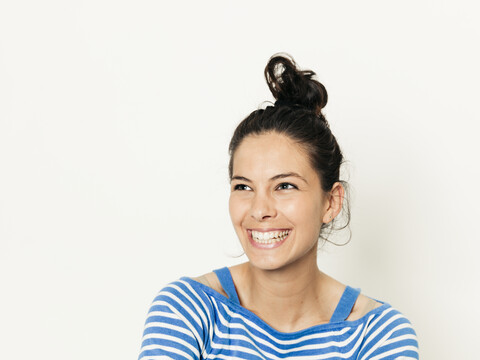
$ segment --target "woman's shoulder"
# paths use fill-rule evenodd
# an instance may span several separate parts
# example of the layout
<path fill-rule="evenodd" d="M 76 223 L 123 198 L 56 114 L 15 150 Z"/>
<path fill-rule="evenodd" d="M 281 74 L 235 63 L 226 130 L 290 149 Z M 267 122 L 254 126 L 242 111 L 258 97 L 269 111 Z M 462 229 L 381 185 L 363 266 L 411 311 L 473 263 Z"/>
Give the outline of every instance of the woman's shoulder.
<path fill-rule="evenodd" d="M 362 318 L 373 310 L 382 306 L 383 303 L 369 297 L 361 293 L 360 293 L 349 316 L 347 317 L 346 321 L 353 321 Z"/>
<path fill-rule="evenodd" d="M 224 302 L 228 303 L 228 298 L 215 274 L 213 272 L 194 277 L 183 276 L 164 285 L 160 289 L 153 300 L 153 304 L 161 303 L 178 308 L 180 307 L 193 309 L 197 311 L 200 309 L 206 310 L 212 308 L 212 302 Z"/>
<path fill-rule="evenodd" d="M 217 276 L 214 272 L 210 272 L 200 276 L 189 278 L 192 280 L 198 283 L 202 284 L 218 293 L 219 293 L 224 296 L 227 297 L 227 295 L 224 290 Z"/>
<path fill-rule="evenodd" d="M 202 327 L 208 323 L 208 319 L 215 311 L 215 303 L 229 301 L 220 294 L 207 285 L 207 280 L 204 276 L 193 278 L 184 276 L 166 284 L 158 291 L 153 300 L 149 309 L 147 323 L 152 321 L 157 322 L 156 318 L 156 314 L 161 314 L 163 316 L 180 319 L 184 322 L 191 323 L 203 324 Z"/>
<path fill-rule="evenodd" d="M 361 293 L 358 297 L 352 311 L 346 321 L 354 321 L 361 320 L 366 323 L 368 333 L 373 329 L 374 330 L 382 331 L 385 335 L 385 330 L 391 330 L 393 326 L 398 325 L 402 328 L 409 328 L 413 331 L 411 323 L 403 313 L 395 307 L 386 302 L 372 298 Z"/>
<path fill-rule="evenodd" d="M 179 278 L 172 280 L 161 287 L 158 291 L 157 297 L 159 296 L 171 293 L 178 293 L 179 291 L 185 294 L 202 293 L 206 291 L 212 292 L 208 290 L 214 290 L 222 293 L 223 291 L 214 273 L 210 273 L 199 276 L 183 276 Z"/>

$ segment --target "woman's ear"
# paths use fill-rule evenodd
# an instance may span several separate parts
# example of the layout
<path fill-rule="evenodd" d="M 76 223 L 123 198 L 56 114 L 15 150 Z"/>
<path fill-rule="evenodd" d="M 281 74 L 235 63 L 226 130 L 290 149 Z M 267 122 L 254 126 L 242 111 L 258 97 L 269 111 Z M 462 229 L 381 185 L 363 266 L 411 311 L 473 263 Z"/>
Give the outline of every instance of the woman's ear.
<path fill-rule="evenodd" d="M 332 187 L 331 191 L 327 195 L 326 206 L 326 210 L 324 214 L 322 222 L 324 223 L 328 223 L 334 219 L 338 215 L 342 209 L 343 202 L 345 193 L 345 190 L 343 186 L 340 182 L 336 182 Z"/>

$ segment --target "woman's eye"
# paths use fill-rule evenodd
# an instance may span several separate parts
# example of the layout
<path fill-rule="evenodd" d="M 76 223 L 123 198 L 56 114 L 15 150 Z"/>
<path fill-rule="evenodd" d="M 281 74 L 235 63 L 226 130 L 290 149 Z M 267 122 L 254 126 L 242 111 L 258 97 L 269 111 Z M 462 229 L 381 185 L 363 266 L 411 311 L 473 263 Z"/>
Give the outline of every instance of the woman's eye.
<path fill-rule="evenodd" d="M 296 189 L 298 188 L 294 185 L 289 183 L 281 183 L 277 188 L 280 190 L 285 190 Z"/>
<path fill-rule="evenodd" d="M 238 184 L 234 186 L 233 190 L 250 190 L 250 187 L 244 184 Z"/>

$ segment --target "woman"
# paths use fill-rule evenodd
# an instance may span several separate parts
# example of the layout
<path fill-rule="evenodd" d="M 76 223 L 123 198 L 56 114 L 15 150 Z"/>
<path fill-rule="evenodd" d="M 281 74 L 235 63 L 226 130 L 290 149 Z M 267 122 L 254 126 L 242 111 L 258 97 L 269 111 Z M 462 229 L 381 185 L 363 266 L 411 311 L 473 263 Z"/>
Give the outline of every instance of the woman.
<path fill-rule="evenodd" d="M 317 243 L 332 226 L 344 206 L 345 189 L 339 176 L 343 155 L 321 111 L 327 102 L 327 93 L 323 85 L 314 79 L 315 72 L 299 70 L 291 57 L 277 55 L 270 59 L 265 70 L 268 85 L 276 100 L 275 105 L 254 111 L 240 123 L 231 139 L 229 173 L 231 184 L 229 208 L 234 228 L 249 261 L 233 267 L 220 269 L 194 279 L 185 277 L 166 286 L 154 300 L 146 322 L 140 359 L 274 359 L 287 358 L 310 359 L 382 359 L 419 358 L 415 333 L 408 320 L 399 312 L 386 303 L 372 299 L 326 275 L 317 266 Z"/>

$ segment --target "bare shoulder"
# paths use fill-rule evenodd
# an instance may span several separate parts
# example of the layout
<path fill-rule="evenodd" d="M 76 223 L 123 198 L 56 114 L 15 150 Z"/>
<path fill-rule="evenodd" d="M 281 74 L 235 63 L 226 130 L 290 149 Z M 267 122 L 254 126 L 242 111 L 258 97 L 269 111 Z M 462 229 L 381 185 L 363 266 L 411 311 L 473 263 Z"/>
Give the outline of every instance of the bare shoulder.
<path fill-rule="evenodd" d="M 214 272 L 210 272 L 210 273 L 205 274 L 198 277 L 192 277 L 192 280 L 196 281 L 211 288 L 221 294 L 227 297 L 227 295 L 224 291 L 219 281 L 217 276 Z"/>
<path fill-rule="evenodd" d="M 349 316 L 346 320 L 351 321 L 356 320 L 361 318 L 365 315 L 372 310 L 381 306 L 382 304 L 362 294 L 360 294 Z"/>

